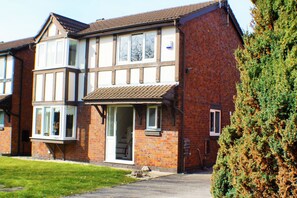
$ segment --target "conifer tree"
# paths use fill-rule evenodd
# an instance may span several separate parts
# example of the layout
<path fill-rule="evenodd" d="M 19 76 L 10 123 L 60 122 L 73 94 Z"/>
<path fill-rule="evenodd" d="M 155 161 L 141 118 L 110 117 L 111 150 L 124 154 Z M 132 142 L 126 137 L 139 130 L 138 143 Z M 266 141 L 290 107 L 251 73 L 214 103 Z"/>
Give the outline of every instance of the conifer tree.
<path fill-rule="evenodd" d="M 211 189 L 213 197 L 297 197 L 297 0 L 252 0 L 254 7 L 252 11 L 254 19 L 254 32 L 244 34 L 244 48 L 236 50 L 236 58 L 241 77 L 240 82 L 237 86 L 237 94 L 235 98 L 235 111 L 231 118 L 231 124 L 225 127 L 219 140 L 220 147 L 212 178 L 212 185 Z"/>

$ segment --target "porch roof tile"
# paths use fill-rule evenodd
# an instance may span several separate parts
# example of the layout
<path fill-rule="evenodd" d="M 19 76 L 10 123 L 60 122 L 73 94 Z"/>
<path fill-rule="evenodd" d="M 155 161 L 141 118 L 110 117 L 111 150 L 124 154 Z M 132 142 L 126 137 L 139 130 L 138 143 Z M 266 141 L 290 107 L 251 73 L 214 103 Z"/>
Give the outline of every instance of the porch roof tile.
<path fill-rule="evenodd" d="M 120 103 L 125 101 L 129 101 L 133 100 L 137 102 L 138 101 L 150 100 L 157 101 L 162 101 L 167 93 L 169 92 L 176 87 L 176 84 L 172 84 L 170 85 L 154 85 L 132 86 L 110 87 L 104 87 L 98 88 L 83 98 L 84 102 L 91 104 L 92 102 L 99 103 L 103 102 L 102 103 L 110 101 L 110 102 L 114 101 L 118 101 Z"/>

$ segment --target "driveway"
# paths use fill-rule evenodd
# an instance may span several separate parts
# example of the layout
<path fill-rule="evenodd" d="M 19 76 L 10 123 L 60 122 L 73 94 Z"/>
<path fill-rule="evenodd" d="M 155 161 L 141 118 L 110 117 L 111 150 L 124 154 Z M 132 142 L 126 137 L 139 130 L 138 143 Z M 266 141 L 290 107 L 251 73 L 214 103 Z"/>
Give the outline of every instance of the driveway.
<path fill-rule="evenodd" d="M 210 184 L 211 172 L 202 172 L 204 173 L 186 174 L 177 174 L 155 178 L 150 180 L 142 181 L 126 185 L 119 186 L 111 188 L 105 188 L 94 192 L 73 196 L 76 197 L 86 197 L 119 198 L 143 198 L 147 197 L 152 198 L 211 198 L 210 189 Z"/>

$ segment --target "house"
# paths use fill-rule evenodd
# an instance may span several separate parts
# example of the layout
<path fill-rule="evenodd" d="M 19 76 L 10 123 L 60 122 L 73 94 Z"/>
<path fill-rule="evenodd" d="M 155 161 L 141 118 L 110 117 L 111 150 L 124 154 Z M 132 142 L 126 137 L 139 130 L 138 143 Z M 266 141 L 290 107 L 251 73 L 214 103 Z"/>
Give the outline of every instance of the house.
<path fill-rule="evenodd" d="M 32 126 L 32 83 L 33 79 L 32 72 L 34 65 L 35 50 L 31 47 L 34 43 L 33 37 L 4 43 L 0 43 L 0 155 L 31 155 L 31 143 L 29 137 L 31 136 Z"/>
<path fill-rule="evenodd" d="M 36 43 L 36 56 L 34 72 L 33 100 L 32 156 L 36 158 L 74 160 L 115 166 L 136 167 L 148 166 L 152 169 L 179 172 L 214 164 L 218 148 L 217 140 L 221 132 L 221 128 L 229 123 L 230 113 L 234 110 L 233 97 L 235 93 L 235 85 L 239 80 L 234 54 L 235 49 L 242 46 L 242 32 L 227 2 L 210 1 L 206 2 L 110 19 L 101 19 L 91 24 L 87 24 L 53 13 L 49 16 L 35 39 Z"/>

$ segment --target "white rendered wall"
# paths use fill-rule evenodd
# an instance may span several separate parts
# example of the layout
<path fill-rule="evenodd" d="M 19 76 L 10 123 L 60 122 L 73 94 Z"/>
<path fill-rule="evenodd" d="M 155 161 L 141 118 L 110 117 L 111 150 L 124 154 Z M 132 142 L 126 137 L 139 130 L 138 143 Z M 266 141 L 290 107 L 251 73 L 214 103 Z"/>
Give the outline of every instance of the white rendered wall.
<path fill-rule="evenodd" d="M 166 28 L 162 28 L 161 39 L 161 61 L 174 61 L 175 59 L 176 39 L 176 31 L 175 27 L 164 27 Z M 169 48 L 170 44 L 172 47 L 173 48 Z"/>
<path fill-rule="evenodd" d="M 112 72 L 110 71 L 105 71 L 103 72 L 99 72 L 98 75 L 98 87 L 107 86 L 113 85 L 112 84 Z"/>
<path fill-rule="evenodd" d="M 48 36 L 50 37 L 51 36 L 55 36 L 56 34 L 57 28 L 55 24 L 51 23 L 48 29 Z"/>
<path fill-rule="evenodd" d="M 96 38 L 93 38 L 89 40 L 89 52 L 88 67 L 91 68 L 95 68 L 96 60 Z"/>
<path fill-rule="evenodd" d="M 75 83 L 76 85 L 75 73 L 73 72 L 69 72 L 69 79 L 68 83 L 69 81 L 68 88 L 68 101 L 75 101 Z"/>
<path fill-rule="evenodd" d="M 38 101 L 42 101 L 43 84 L 43 75 L 36 75 L 36 80 L 35 95 L 35 100 Z"/>
<path fill-rule="evenodd" d="M 159 68 L 161 69 L 160 74 L 160 82 L 164 83 L 171 82 L 175 82 L 175 66 L 166 66 Z"/>
<path fill-rule="evenodd" d="M 55 100 L 57 101 L 61 101 L 63 98 L 63 90 L 64 80 L 63 82 L 64 77 L 64 73 L 63 72 L 60 72 L 56 73 L 56 80 L 55 95 Z"/>
<path fill-rule="evenodd" d="M 140 74 L 140 70 L 138 69 L 131 69 L 130 78 L 130 84 L 139 84 Z"/>
<path fill-rule="evenodd" d="M 88 73 L 88 80 L 87 93 L 89 93 L 93 91 L 94 91 L 95 87 L 95 74 L 93 71 L 92 73 Z"/>
<path fill-rule="evenodd" d="M 112 66 L 112 62 L 113 48 L 113 36 L 108 36 L 104 37 L 100 37 L 100 41 L 99 56 L 99 67 L 103 67 Z"/>
<path fill-rule="evenodd" d="M 85 73 L 81 73 L 79 74 L 79 78 L 78 93 L 78 101 L 82 101 L 82 99 L 84 96 L 84 77 Z"/>
<path fill-rule="evenodd" d="M 45 101 L 52 101 L 53 97 L 53 73 L 48 73 L 50 74 L 46 74 L 45 77 Z"/>
<path fill-rule="evenodd" d="M 144 68 L 144 83 L 156 83 L 156 68 L 154 67 L 152 68 Z"/>
<path fill-rule="evenodd" d="M 116 85 L 122 85 L 126 84 L 127 80 L 127 70 L 116 70 Z"/>
<path fill-rule="evenodd" d="M 85 54 L 86 42 L 85 40 L 81 40 L 79 41 L 78 50 L 78 65 L 79 69 L 85 69 Z"/>

